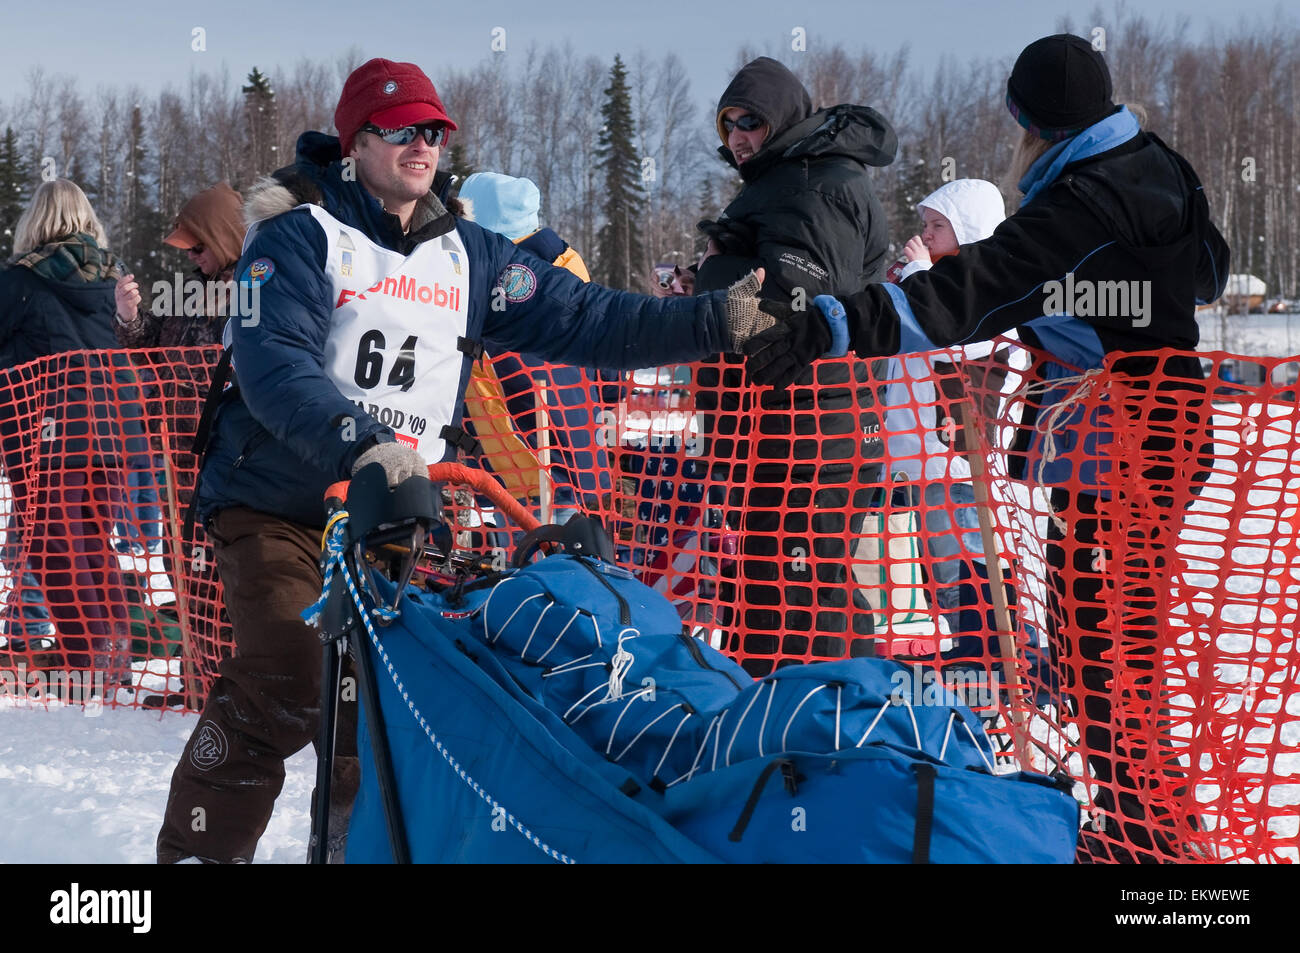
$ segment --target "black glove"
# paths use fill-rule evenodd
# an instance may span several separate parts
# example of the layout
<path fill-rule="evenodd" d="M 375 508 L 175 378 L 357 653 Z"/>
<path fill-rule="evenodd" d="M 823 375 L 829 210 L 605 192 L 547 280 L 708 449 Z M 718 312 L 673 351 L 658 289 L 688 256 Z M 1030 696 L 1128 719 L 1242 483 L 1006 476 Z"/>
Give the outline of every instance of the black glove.
<path fill-rule="evenodd" d="M 744 343 L 744 351 L 748 358 L 746 365 L 748 375 L 754 383 L 784 389 L 794 382 L 813 361 L 825 355 L 832 345 L 832 334 L 820 310 L 816 307 L 797 312 L 782 300 L 765 299 L 760 302 L 760 309 L 778 319 L 774 326 L 751 337 Z"/>
<path fill-rule="evenodd" d="M 719 220 L 705 220 L 698 223 L 697 228 L 717 244 L 722 254 L 744 257 L 754 257 L 757 252 L 757 231 L 753 226 L 734 220 L 724 218 Z"/>

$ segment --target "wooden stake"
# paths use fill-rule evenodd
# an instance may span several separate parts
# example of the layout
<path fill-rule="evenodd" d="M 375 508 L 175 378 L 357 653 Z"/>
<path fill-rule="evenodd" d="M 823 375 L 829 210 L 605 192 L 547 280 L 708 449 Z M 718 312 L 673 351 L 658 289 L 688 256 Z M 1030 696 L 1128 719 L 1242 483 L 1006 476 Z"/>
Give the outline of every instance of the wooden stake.
<path fill-rule="evenodd" d="M 967 404 L 964 425 L 966 456 L 971 472 L 976 505 L 998 632 L 999 653 L 1003 661 L 1004 676 L 1009 680 L 1013 737 L 1017 760 L 1022 770 L 1032 770 L 1025 713 L 1021 703 L 1024 694 L 1018 666 L 1018 651 L 1006 598 L 1002 567 L 993 530 L 990 502 L 984 479 L 985 469 L 979 430 L 974 421 L 974 406 Z"/>
<path fill-rule="evenodd" d="M 186 600 L 187 590 L 184 579 L 187 564 L 184 553 L 181 524 L 178 515 L 176 501 L 177 497 L 175 475 L 171 457 L 168 426 L 164 413 L 162 421 L 162 440 L 170 541 L 173 555 L 174 584 L 177 597 L 176 601 L 178 620 L 182 638 L 181 669 L 182 687 L 186 708 L 193 711 L 202 711 L 202 700 L 197 690 L 197 679 L 194 663 L 193 644 Z"/>

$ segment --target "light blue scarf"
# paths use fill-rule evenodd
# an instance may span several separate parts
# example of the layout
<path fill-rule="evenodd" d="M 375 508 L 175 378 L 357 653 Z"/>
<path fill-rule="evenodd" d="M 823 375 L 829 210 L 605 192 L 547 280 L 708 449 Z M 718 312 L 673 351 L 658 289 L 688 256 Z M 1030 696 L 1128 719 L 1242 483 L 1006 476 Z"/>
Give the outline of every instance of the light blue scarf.
<path fill-rule="evenodd" d="M 1101 121 L 1083 130 L 1071 138 L 1053 146 L 1033 163 L 1017 185 L 1024 195 L 1019 207 L 1025 207 L 1044 189 L 1055 181 L 1064 167 L 1072 162 L 1108 151 L 1131 139 L 1141 131 L 1136 116 L 1125 106 Z"/>

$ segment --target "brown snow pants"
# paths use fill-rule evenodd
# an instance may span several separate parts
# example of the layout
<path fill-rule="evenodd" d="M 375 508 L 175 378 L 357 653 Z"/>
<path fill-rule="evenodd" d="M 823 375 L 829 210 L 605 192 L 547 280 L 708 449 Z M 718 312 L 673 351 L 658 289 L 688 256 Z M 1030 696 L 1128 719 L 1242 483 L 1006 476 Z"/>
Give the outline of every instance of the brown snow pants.
<path fill-rule="evenodd" d="M 319 569 L 320 531 L 238 506 L 220 511 L 208 524 L 237 651 L 222 663 L 203 711 L 175 769 L 157 848 L 157 862 L 172 863 L 192 856 L 208 862 L 250 862 L 285 779 L 284 761 L 318 736 L 323 648 L 317 631 L 304 623 L 299 613 L 319 598 L 323 580 Z M 341 700 L 330 813 L 331 846 L 341 844 L 359 780 L 355 738 L 356 702 Z"/>

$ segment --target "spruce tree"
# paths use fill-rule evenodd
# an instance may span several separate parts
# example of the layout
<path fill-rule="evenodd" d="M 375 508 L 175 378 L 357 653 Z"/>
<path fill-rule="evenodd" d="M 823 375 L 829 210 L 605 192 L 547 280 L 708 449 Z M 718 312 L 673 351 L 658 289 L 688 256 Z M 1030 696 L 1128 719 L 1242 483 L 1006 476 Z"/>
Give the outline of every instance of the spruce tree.
<path fill-rule="evenodd" d="M 887 209 L 891 236 L 895 238 L 896 251 L 901 254 L 903 246 L 909 238 L 919 233 L 921 228 L 917 204 L 942 183 L 934 181 L 937 170 L 919 157 L 904 166 L 900 157 L 897 185 L 894 191 L 892 207 Z"/>
<path fill-rule="evenodd" d="M 447 153 L 447 170 L 450 174 L 456 175 L 461 184 L 475 171 L 468 160 L 465 149 L 462 143 L 454 142 Z"/>
<path fill-rule="evenodd" d="M 276 148 L 278 136 L 278 121 L 275 94 L 268 78 L 255 66 L 248 76 L 248 84 L 242 87 L 249 149 L 246 155 L 249 166 L 246 170 L 247 181 L 253 181 L 256 177 L 272 172 L 282 164 L 278 159 Z"/>
<path fill-rule="evenodd" d="M 125 182 L 122 187 L 123 201 L 121 235 L 114 237 L 118 255 L 140 283 L 142 289 L 149 287 L 154 280 L 172 278 L 167 272 L 167 263 L 162 256 L 162 239 L 166 233 L 166 222 L 155 203 L 150 202 L 147 187 L 147 156 L 144 121 L 140 107 L 136 105 L 131 111 L 128 129 L 127 151 L 124 168 Z"/>
<path fill-rule="evenodd" d="M 717 217 L 721 212 L 716 198 L 712 180 L 710 176 L 706 174 L 701 178 L 697 198 L 699 209 L 698 219 L 711 219 Z M 689 263 L 698 262 L 707 249 L 708 236 L 697 228 L 692 231 L 692 244 L 693 257 Z"/>
<path fill-rule="evenodd" d="M 30 172 L 19 148 L 16 135 L 11 127 L 7 126 L 0 142 L 0 262 L 12 255 L 15 226 L 25 209 L 30 193 Z"/>
<path fill-rule="evenodd" d="M 603 208 L 605 224 L 599 231 L 596 246 L 596 281 L 607 286 L 625 290 L 640 290 L 645 259 L 642 240 L 642 222 L 645 199 L 640 179 L 640 166 L 634 146 L 635 126 L 632 117 L 626 67 L 616 54 L 601 111 L 603 122 L 597 154 L 604 181 L 605 203 Z"/>

